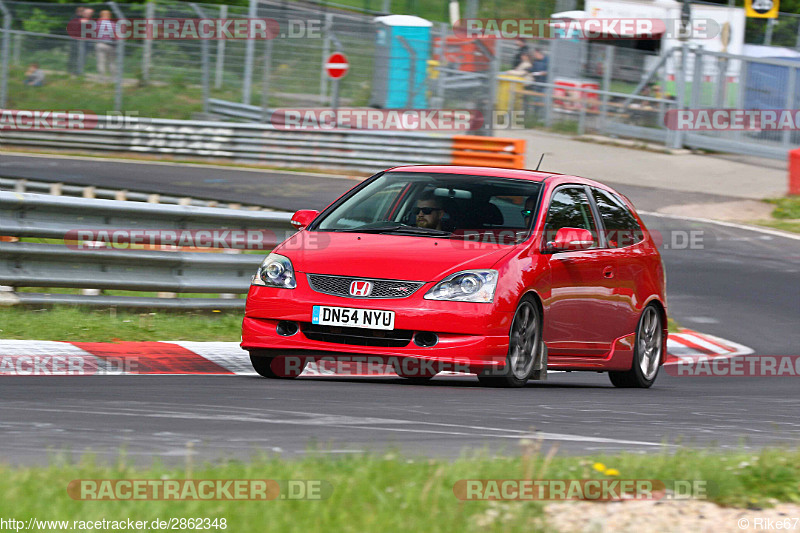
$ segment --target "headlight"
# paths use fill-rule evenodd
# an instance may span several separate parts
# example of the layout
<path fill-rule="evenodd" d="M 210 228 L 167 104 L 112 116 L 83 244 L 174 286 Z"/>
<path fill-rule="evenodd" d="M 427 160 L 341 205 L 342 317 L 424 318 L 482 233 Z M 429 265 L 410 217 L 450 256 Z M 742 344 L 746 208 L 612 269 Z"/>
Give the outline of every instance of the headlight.
<path fill-rule="evenodd" d="M 292 289 L 296 287 L 296 281 L 292 263 L 287 257 L 274 253 L 270 253 L 261 264 L 256 273 L 251 279 L 251 285 L 257 285 Z"/>
<path fill-rule="evenodd" d="M 470 270 L 458 272 L 447 277 L 433 287 L 425 294 L 424 298 L 430 300 L 443 300 L 488 303 L 492 302 L 497 284 L 498 272 L 489 268 L 484 270 Z"/>

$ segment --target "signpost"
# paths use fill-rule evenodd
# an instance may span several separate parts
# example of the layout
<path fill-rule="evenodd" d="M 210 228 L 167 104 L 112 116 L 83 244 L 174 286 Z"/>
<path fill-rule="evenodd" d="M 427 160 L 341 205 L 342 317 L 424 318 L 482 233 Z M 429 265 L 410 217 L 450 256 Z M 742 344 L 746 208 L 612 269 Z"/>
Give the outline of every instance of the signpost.
<path fill-rule="evenodd" d="M 746 0 L 745 3 L 746 16 L 752 18 L 766 18 L 775 19 L 778 17 L 779 5 L 779 0 Z"/>
<path fill-rule="evenodd" d="M 324 66 L 326 74 L 333 80 L 332 95 L 332 107 L 334 110 L 338 109 L 339 91 L 339 80 L 345 76 L 350 67 L 348 60 L 344 54 L 337 52 L 330 55 Z"/>

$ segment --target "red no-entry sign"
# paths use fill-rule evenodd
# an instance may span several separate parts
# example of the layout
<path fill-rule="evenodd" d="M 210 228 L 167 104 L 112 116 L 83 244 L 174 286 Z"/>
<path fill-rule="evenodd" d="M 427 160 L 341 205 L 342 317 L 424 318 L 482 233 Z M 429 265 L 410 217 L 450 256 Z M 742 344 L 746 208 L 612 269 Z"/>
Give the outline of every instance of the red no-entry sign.
<path fill-rule="evenodd" d="M 350 66 L 345 55 L 340 53 L 333 53 L 328 58 L 325 64 L 325 70 L 328 76 L 333 79 L 338 79 L 344 77 Z"/>

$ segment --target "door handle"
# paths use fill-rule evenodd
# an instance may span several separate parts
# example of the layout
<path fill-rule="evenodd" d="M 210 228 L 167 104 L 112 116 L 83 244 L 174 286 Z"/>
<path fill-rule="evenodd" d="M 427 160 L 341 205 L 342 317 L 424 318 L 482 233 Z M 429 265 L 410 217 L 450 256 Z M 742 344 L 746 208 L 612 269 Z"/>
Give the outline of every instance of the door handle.
<path fill-rule="evenodd" d="M 608 266 L 603 269 L 603 276 L 608 279 L 612 279 L 614 276 L 614 271 L 613 267 L 609 266 Z"/>

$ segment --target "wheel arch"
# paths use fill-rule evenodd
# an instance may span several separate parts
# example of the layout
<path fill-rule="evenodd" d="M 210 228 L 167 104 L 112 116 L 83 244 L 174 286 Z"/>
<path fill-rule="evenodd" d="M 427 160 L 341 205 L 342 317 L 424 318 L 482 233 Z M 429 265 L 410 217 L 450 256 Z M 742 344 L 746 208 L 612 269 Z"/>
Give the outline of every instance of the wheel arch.
<path fill-rule="evenodd" d="M 668 323 L 668 319 L 666 307 L 662 301 L 657 296 L 653 296 L 645 302 L 645 304 L 641 310 L 642 313 L 647 306 L 654 305 L 659 310 L 662 323 L 662 342 L 661 359 L 660 364 L 664 364 L 667 354 Z"/>
<path fill-rule="evenodd" d="M 543 323 L 544 321 L 544 311 L 542 299 L 538 292 L 534 289 L 530 288 L 523 293 L 518 300 L 516 306 L 517 308 L 523 299 L 529 296 L 535 301 L 541 316 Z"/>

